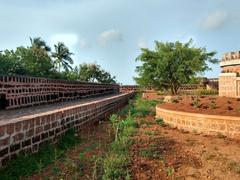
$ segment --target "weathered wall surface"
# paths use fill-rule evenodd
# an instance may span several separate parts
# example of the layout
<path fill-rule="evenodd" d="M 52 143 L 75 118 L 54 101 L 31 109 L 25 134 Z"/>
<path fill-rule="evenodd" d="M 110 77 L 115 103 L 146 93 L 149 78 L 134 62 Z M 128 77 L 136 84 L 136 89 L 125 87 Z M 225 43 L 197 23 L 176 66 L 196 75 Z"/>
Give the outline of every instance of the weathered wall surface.
<path fill-rule="evenodd" d="M 240 117 L 223 116 L 213 115 L 207 115 L 203 114 L 191 113 L 177 111 L 167 110 L 162 108 L 156 107 L 156 117 L 158 118 L 162 118 L 166 123 L 170 125 L 170 126 L 189 131 L 195 131 L 207 134 L 211 134 L 214 135 L 221 133 L 221 134 L 226 136 L 232 138 L 240 139 Z"/>
<path fill-rule="evenodd" d="M 48 142 L 56 142 L 69 128 L 73 128 L 80 129 L 85 124 L 93 122 L 104 118 L 111 113 L 127 104 L 129 99 L 134 96 L 134 92 L 130 93 L 114 95 L 107 98 L 106 97 L 96 101 L 91 101 L 86 103 L 52 111 L 44 113 L 21 117 L 16 119 L 6 120 L 8 121 L 0 120 L 0 166 L 5 164 L 9 159 L 14 159 L 18 153 L 23 153 L 37 152 L 39 148 L 43 143 Z"/>
<path fill-rule="evenodd" d="M 104 95 L 104 94 L 119 93 L 119 85 L 113 84 L 84 83 L 84 82 L 73 81 L 59 80 L 50 79 L 19 76 L 0 76 L 0 109 L 10 109 L 42 104 L 72 100 L 82 98 Z"/>
<path fill-rule="evenodd" d="M 239 86 L 239 81 L 236 73 L 221 73 L 219 77 L 219 96 L 234 97 L 238 97 L 240 95 Z"/>

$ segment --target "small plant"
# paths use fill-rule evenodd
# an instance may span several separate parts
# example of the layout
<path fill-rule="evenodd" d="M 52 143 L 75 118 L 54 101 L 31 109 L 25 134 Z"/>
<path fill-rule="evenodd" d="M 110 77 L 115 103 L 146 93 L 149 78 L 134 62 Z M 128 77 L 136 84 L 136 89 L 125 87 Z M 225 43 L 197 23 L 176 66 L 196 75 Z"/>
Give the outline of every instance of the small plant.
<path fill-rule="evenodd" d="M 152 131 L 145 131 L 144 134 L 150 136 L 154 135 L 154 132 Z"/>
<path fill-rule="evenodd" d="M 220 138 L 226 138 L 226 136 L 221 133 L 217 133 L 217 137 Z"/>
<path fill-rule="evenodd" d="M 172 176 L 174 173 L 174 168 L 173 167 L 169 167 L 166 169 L 167 175 L 168 176 Z"/>
<path fill-rule="evenodd" d="M 172 99 L 171 102 L 176 104 L 180 102 L 179 101 L 178 99 Z"/>
<path fill-rule="evenodd" d="M 192 102 L 194 108 L 200 108 L 201 105 L 200 100 L 201 99 L 197 98 L 193 100 L 193 104 Z"/>
<path fill-rule="evenodd" d="M 156 123 L 161 126 L 163 127 L 167 126 L 166 125 L 163 119 L 156 119 Z"/>
<path fill-rule="evenodd" d="M 215 101 L 211 101 L 209 105 L 211 109 L 216 109 L 217 107 L 216 102 Z"/>

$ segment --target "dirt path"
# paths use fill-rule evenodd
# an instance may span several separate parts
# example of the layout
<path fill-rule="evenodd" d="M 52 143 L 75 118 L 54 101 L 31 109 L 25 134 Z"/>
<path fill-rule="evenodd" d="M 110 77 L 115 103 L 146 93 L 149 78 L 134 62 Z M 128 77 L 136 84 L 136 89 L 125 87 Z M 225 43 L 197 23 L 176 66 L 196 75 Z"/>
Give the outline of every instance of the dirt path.
<path fill-rule="evenodd" d="M 234 180 L 240 179 L 240 142 L 229 140 L 223 137 L 216 137 L 200 135 L 193 132 L 190 133 L 181 131 L 167 127 L 163 127 L 157 124 L 153 117 L 148 117 L 143 120 L 140 120 L 140 128 L 138 134 L 134 137 L 136 141 L 132 149 L 133 155 L 133 163 L 132 165 L 133 179 L 143 180 L 152 179 L 177 179 L 181 180 L 202 179 L 210 179 L 219 180 L 223 179 Z"/>

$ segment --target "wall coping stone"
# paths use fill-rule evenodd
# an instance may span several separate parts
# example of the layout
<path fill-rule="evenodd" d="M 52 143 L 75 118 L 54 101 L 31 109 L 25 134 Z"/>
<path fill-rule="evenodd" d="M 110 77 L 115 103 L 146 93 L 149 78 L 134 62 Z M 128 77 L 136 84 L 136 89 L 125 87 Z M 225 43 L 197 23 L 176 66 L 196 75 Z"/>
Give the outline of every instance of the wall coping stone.
<path fill-rule="evenodd" d="M 77 105 L 73 105 L 68 107 L 60 108 L 55 110 L 51 110 L 47 112 L 43 112 L 32 115 L 27 115 L 17 118 L 10 119 L 5 121 L 6 120 L 1 120 L 0 122 L 0 126 L 3 126 L 9 124 L 16 123 L 21 121 L 28 120 L 35 118 L 44 116 L 53 114 L 58 112 L 62 112 L 83 106 L 94 104 L 117 98 L 119 98 L 128 94 L 131 94 L 135 92 L 130 92 L 132 93 L 127 93 L 115 94 L 110 97 L 103 97 L 102 99 L 98 100 L 89 100 L 89 102 L 85 102 Z M 78 101 L 81 102 L 81 100 Z"/>
<path fill-rule="evenodd" d="M 240 117 L 235 116 L 231 116 L 217 115 L 211 115 L 198 113 L 186 112 L 180 111 L 170 110 L 163 108 L 159 108 L 161 107 L 156 106 L 156 110 L 158 110 L 162 111 L 166 113 L 173 113 L 178 115 L 191 116 L 202 118 L 216 119 L 221 120 L 225 120 L 240 121 Z"/>

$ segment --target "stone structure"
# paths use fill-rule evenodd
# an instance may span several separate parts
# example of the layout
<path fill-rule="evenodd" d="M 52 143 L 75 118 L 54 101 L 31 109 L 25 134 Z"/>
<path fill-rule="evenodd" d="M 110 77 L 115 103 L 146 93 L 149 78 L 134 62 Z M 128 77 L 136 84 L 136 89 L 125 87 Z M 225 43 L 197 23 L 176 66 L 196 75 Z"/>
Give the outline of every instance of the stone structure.
<path fill-rule="evenodd" d="M 48 142 L 55 143 L 70 127 L 79 130 L 86 124 L 106 118 L 106 116 L 127 104 L 129 99 L 133 97 L 136 93 L 132 92 L 130 93 L 126 93 L 104 96 L 106 97 L 93 98 L 86 100 L 76 101 L 74 105 L 73 101 L 61 104 L 61 107 L 55 107 L 60 104 L 56 104 L 36 107 L 30 107 L 22 109 L 18 109 L 13 111 L 1 111 L 0 118 L 0 166 L 5 165 L 7 161 L 16 157 L 20 153 L 24 154 L 37 152 L 40 146 L 44 143 Z"/>
<path fill-rule="evenodd" d="M 239 77 L 240 69 L 240 52 L 231 52 L 225 54 L 220 63 L 220 65 L 222 69 L 222 71 L 219 78 L 219 94 L 220 96 L 233 97 L 240 97 L 240 75 Z"/>
<path fill-rule="evenodd" d="M 18 108 L 35 105 L 44 104 L 54 102 L 58 102 L 76 99 L 97 96 L 106 94 L 117 93 L 119 92 L 119 85 L 113 84 L 106 84 L 90 83 L 74 81 L 58 80 L 42 78 L 27 77 L 21 76 L 0 76 L 0 109 L 9 109 Z"/>
<path fill-rule="evenodd" d="M 140 86 L 136 85 L 124 85 L 120 86 L 120 92 L 127 92 L 136 91 L 140 89 Z"/>
<path fill-rule="evenodd" d="M 159 118 L 163 119 L 166 123 L 173 127 L 191 132 L 194 131 L 201 133 L 215 135 L 221 134 L 231 138 L 240 139 L 240 117 L 225 116 L 213 115 L 202 114 L 185 112 L 169 110 L 161 108 L 157 106 L 156 109 L 156 117 Z"/>

